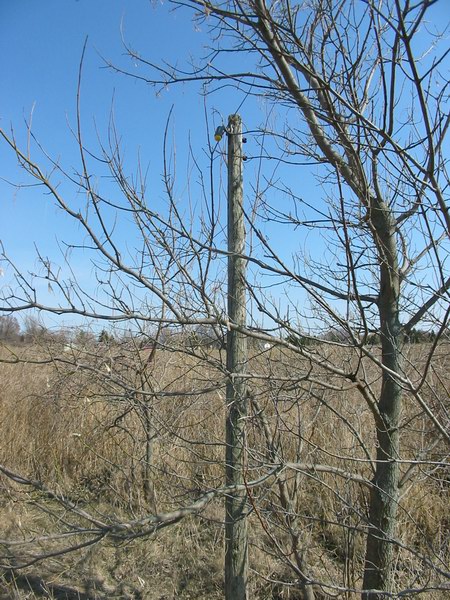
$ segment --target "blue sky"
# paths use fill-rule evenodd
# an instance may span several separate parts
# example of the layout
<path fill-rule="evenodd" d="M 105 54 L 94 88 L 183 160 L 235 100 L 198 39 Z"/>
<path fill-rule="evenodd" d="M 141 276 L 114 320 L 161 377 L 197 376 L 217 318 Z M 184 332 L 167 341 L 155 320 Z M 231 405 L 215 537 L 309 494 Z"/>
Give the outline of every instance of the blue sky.
<path fill-rule="evenodd" d="M 138 152 L 143 163 L 149 165 L 151 186 L 157 196 L 161 187 L 163 133 L 170 110 L 174 107 L 171 123 L 171 142 L 177 153 L 178 177 L 183 182 L 188 140 L 199 151 L 207 145 L 203 100 L 199 95 L 200 87 L 193 85 L 177 86 L 156 94 L 154 89 L 140 82 L 114 73 L 105 67 L 104 58 L 116 64 L 140 71 L 124 55 L 121 35 L 150 60 L 185 63 L 190 55 L 201 56 L 209 37 L 192 23 L 189 11 L 172 11 L 167 4 L 153 4 L 144 0 L 14 0 L 0 0 L 0 121 L 3 129 L 13 128 L 19 144 L 26 148 L 26 123 L 32 118 L 33 132 L 48 154 L 60 161 L 69 172 L 80 163 L 72 129 L 76 128 L 76 98 L 78 71 L 84 40 L 89 37 L 83 69 L 81 111 L 85 145 L 98 149 L 97 135 L 104 141 L 107 137 L 109 118 L 113 107 L 116 126 L 122 137 L 122 144 L 130 169 L 137 161 Z M 57 257 L 59 240 L 76 240 L 80 233 L 39 189 L 25 187 L 17 190 L 0 180 L 1 215 L 0 237 L 8 253 L 21 269 L 33 271 L 36 267 L 34 244 L 38 245 L 44 256 Z M 24 183 L 28 181 L 18 168 L 13 154 L 2 144 L 0 148 L 1 177 L 11 182 Z M 224 118 L 235 109 L 235 97 L 225 92 L 208 104 L 207 111 L 212 127 L 220 121 L 219 111 L 223 110 Z M 74 256 L 73 265 L 80 282 L 86 284 L 92 276 L 91 266 Z M 44 300 L 53 301 L 42 288 Z M 34 155 L 39 163 L 40 155 L 37 150 Z"/>
<path fill-rule="evenodd" d="M 188 84 L 172 87 L 157 94 L 154 89 L 136 80 L 119 75 L 106 68 L 103 58 L 139 73 L 143 70 L 125 57 L 120 34 L 145 57 L 158 63 L 162 60 L 186 66 L 190 56 L 198 58 L 205 54 L 210 39 L 207 32 L 194 24 L 189 10 L 171 10 L 170 5 L 146 0 L 0 0 L 0 125 L 7 130 L 12 126 L 20 145 L 27 146 L 25 122 L 32 116 L 33 132 L 48 153 L 62 164 L 69 173 L 80 166 L 77 146 L 71 131 L 76 125 L 76 97 L 79 62 L 86 36 L 88 41 L 83 71 L 81 106 L 84 142 L 89 148 L 98 149 L 98 135 L 103 142 L 107 137 L 109 118 L 113 106 L 116 126 L 122 137 L 126 165 L 132 171 L 139 155 L 143 164 L 149 166 L 149 181 L 155 203 L 162 195 L 162 139 L 169 111 L 174 107 L 170 130 L 171 147 L 176 149 L 178 182 L 176 190 L 181 198 L 187 198 L 187 147 L 190 142 L 198 159 L 204 156 L 203 151 L 208 145 L 205 112 L 212 128 L 237 109 L 243 99 L 237 93 L 224 90 L 210 94 L 204 107 L 199 85 Z M 22 270 L 36 270 L 35 243 L 44 255 L 57 258 L 60 241 L 80 241 L 80 229 L 67 220 L 40 189 L 24 187 L 17 190 L 4 180 L 25 184 L 26 178 L 18 168 L 13 154 L 2 143 L 0 146 L 0 200 L 1 204 L 0 237 L 8 253 Z M 295 169 L 292 180 L 297 192 L 318 202 L 322 192 L 316 185 L 310 167 Z M 246 127 L 251 130 L 264 119 L 264 110 L 261 104 L 249 100 L 240 109 Z M 72 265 L 81 284 L 89 287 L 92 283 L 92 266 L 82 253 L 72 258 Z M 295 242 L 301 250 L 309 244 L 312 252 L 321 252 L 320 242 L 307 231 L 302 233 L 296 230 Z M 440 0 L 433 9 L 437 24 L 448 22 L 449 0 Z M 277 226 L 272 224 L 272 233 L 280 248 L 287 251 L 293 249 L 293 240 L 277 233 Z M 258 166 L 256 162 L 246 164 L 246 182 L 248 195 Z M 258 151 L 250 134 L 246 152 L 250 155 Z M 41 290 L 43 301 L 53 301 L 44 286 Z M 61 184 L 61 190 L 73 196 L 73 189 Z M 126 222 L 121 235 L 126 237 Z M 35 149 L 38 162 L 40 153 Z"/>
<path fill-rule="evenodd" d="M 32 119 L 32 131 L 46 152 L 70 173 L 79 168 L 80 159 L 72 130 L 76 129 L 76 99 L 79 64 L 86 35 L 88 40 L 82 75 L 81 112 L 84 144 L 90 149 L 98 151 L 98 137 L 104 142 L 107 138 L 111 109 L 130 172 L 134 171 L 138 155 L 143 164 L 149 166 L 149 179 L 154 201 L 163 195 L 161 182 L 163 133 L 169 113 L 173 106 L 170 131 L 171 148 L 176 150 L 178 196 L 187 200 L 188 161 L 187 150 L 190 143 L 198 159 L 205 158 L 204 151 L 212 140 L 213 129 L 238 109 L 242 99 L 235 91 L 223 89 L 208 96 L 205 105 L 199 84 L 182 84 L 162 91 L 106 69 L 104 59 L 140 74 L 143 69 L 125 56 L 121 35 L 147 59 L 186 66 L 192 56 L 198 59 L 206 53 L 210 38 L 207 31 L 194 24 L 190 10 L 173 10 L 168 3 L 152 3 L 147 0 L 15 0 L 0 0 L 0 124 L 7 131 L 11 126 L 21 148 L 27 147 L 26 123 Z M 41 188 L 29 187 L 14 188 L 8 182 L 25 184 L 30 182 L 19 168 L 13 154 L 2 144 L 0 148 L 0 195 L 2 206 L 0 237 L 9 256 L 22 271 L 37 272 L 36 245 L 43 256 L 61 265 L 60 253 L 61 241 L 80 243 L 84 237 L 78 226 L 61 214 Z M 80 284 L 92 291 L 93 269 L 87 257 L 81 252 L 71 254 L 71 265 Z M 262 107 L 248 101 L 240 110 L 247 129 L 254 129 L 263 117 Z M 248 194 L 258 165 L 246 163 L 246 181 Z M 44 283 L 38 287 L 42 301 L 53 305 L 55 301 Z M 61 182 L 60 189 L 73 201 L 74 189 Z M 259 154 L 250 134 L 246 152 Z M 31 156 L 39 163 L 46 161 L 35 146 Z M 191 197 L 195 203 L 196 186 L 194 173 Z M 126 222 L 122 222 L 122 238 L 126 238 Z M 205 113 L 211 129 L 208 136 Z M 308 188 L 304 177 L 303 189 Z"/>
<path fill-rule="evenodd" d="M 100 55 L 114 62 L 123 62 L 120 27 L 123 22 L 125 35 L 151 56 L 175 60 L 181 48 L 201 48 L 204 41 L 202 34 L 195 31 L 186 15 L 182 19 L 162 5 L 153 10 L 150 3 L 142 0 L 130 2 L 122 0 L 45 0 L 37 2 L 33 0 L 0 0 L 0 116 L 2 126 L 7 129 L 11 123 L 20 142 L 26 142 L 24 120 L 29 120 L 33 111 L 33 131 L 50 155 L 62 158 L 65 165 L 78 164 L 77 150 L 69 127 L 75 127 L 75 113 L 78 67 L 85 38 L 89 37 L 83 74 L 82 95 L 82 117 L 86 143 L 95 143 L 94 119 L 101 137 L 105 136 L 113 97 L 117 129 L 123 133 L 125 149 L 132 155 L 140 148 L 150 160 L 160 160 L 162 133 L 171 104 L 176 103 L 175 125 L 185 133 L 187 128 L 180 126 L 188 114 L 198 113 L 198 100 L 194 94 L 182 89 L 170 91 L 158 99 L 150 88 L 116 75 L 105 69 Z M 22 192 L 14 196 L 12 210 L 2 217 L 2 238 L 20 251 L 24 251 L 23 241 L 37 233 L 37 226 L 44 228 L 51 223 L 51 209 L 40 204 L 38 211 L 30 202 L 35 195 Z M 14 159 L 4 146 L 0 149 L 3 168 L 2 175 L 9 171 L 15 176 Z M 1 190 L 3 201 L 13 198 L 10 190 L 2 184 Z"/>

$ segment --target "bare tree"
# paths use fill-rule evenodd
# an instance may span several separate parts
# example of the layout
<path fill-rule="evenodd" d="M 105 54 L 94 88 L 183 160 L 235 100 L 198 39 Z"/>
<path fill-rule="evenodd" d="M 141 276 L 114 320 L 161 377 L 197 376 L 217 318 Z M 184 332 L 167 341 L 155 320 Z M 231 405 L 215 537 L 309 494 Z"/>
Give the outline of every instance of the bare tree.
<path fill-rule="evenodd" d="M 238 2 L 173 2 L 196 10 L 196 19 L 210 25 L 218 40 L 206 62 L 188 73 L 142 60 L 136 53 L 129 53 L 151 71 L 142 78 L 157 85 L 199 80 L 223 86 L 224 79 L 250 95 L 257 95 L 286 108 L 286 127 L 270 133 L 280 145 L 279 159 L 295 162 L 297 156 L 326 167 L 318 170 L 329 191 L 329 207 L 324 216 L 342 250 L 336 251 L 338 278 L 326 264 L 322 266 L 325 284 L 287 269 L 276 249 L 265 248 L 279 269 L 305 288 L 346 331 L 362 355 L 371 355 L 363 346 L 371 330 L 378 331 L 381 342 L 381 357 L 370 356 L 380 369 L 380 391 L 364 390 L 375 420 L 377 447 L 368 518 L 369 522 L 363 584 L 365 598 L 376 598 L 393 589 L 394 544 L 400 480 L 399 470 L 402 397 L 406 394 L 414 396 L 444 438 L 446 426 L 423 400 L 419 390 L 425 380 L 425 372 L 417 385 L 406 377 L 402 346 L 404 337 L 425 318 L 441 333 L 447 321 L 450 280 L 446 271 L 450 217 L 445 195 L 449 183 L 444 150 L 449 121 L 448 81 L 441 69 L 446 62 L 448 49 L 438 50 L 443 34 L 429 32 L 426 19 L 435 1 L 334 2 L 322 0 L 308 4 L 257 0 L 242 4 Z M 253 60 L 248 72 L 230 71 L 222 58 L 231 54 L 250 53 Z M 269 206 L 267 215 L 301 228 L 302 217 L 294 218 L 286 208 Z M 345 318 L 316 296 L 324 292 L 331 299 L 340 299 L 348 304 Z M 301 207 L 300 191 L 284 188 Z M 346 377 L 358 380 L 355 371 Z M 426 364 L 431 362 L 434 344 Z M 425 282 L 420 274 L 427 269 Z"/>
<path fill-rule="evenodd" d="M 95 543 L 107 536 L 120 541 L 143 537 L 205 509 L 217 497 L 235 494 L 246 499 L 246 516 L 265 538 L 252 543 L 283 566 L 282 573 L 260 572 L 274 586 L 297 589 L 304 598 L 360 593 L 367 600 L 448 588 L 445 544 L 427 535 L 412 497 L 422 484 L 440 486 L 448 452 L 448 381 L 444 375 L 448 325 L 448 260 L 450 217 L 446 201 L 448 181 L 445 153 L 448 124 L 448 82 L 443 74 L 448 52 L 439 50 L 443 37 L 429 33 L 425 19 L 435 3 L 425 0 L 346 1 L 318 0 L 308 4 L 264 1 L 209 3 L 188 0 L 177 4 L 195 9 L 195 18 L 212 27 L 213 47 L 204 64 L 180 71 L 128 51 L 146 72 L 138 77 L 158 87 L 186 81 L 205 81 L 209 87 L 231 85 L 242 92 L 245 103 L 257 96 L 283 124 L 276 128 L 268 118 L 248 145 L 249 164 L 259 164 L 245 210 L 251 243 L 239 257 L 249 264 L 245 279 L 249 306 L 245 324 L 228 319 L 223 281 L 229 251 L 224 242 L 215 186 L 202 185 L 200 215 L 188 222 L 183 206 L 176 200 L 167 154 L 164 166 L 166 207 L 158 212 L 152 208 L 140 165 L 133 180 L 125 171 L 114 126 L 100 160 L 84 146 L 78 110 L 79 171 L 75 176 L 44 155 L 48 173 L 3 130 L 2 134 L 23 167 L 85 232 L 84 250 L 92 250 L 101 295 L 82 289 L 71 275 L 64 279 L 55 263 L 41 256 L 41 277 L 50 283 L 58 299 L 53 306 L 42 305 L 32 276 L 18 271 L 4 253 L 3 260 L 15 279 L 3 294 L 1 310 L 10 312 L 33 308 L 117 323 L 132 328 L 126 354 L 113 350 L 107 368 L 96 347 L 73 348 L 71 356 L 53 354 L 50 360 L 77 374 L 86 373 L 90 381 L 77 381 L 91 396 L 107 398 L 113 408 L 112 426 L 127 429 L 136 456 L 145 451 L 129 468 L 144 464 L 144 495 L 152 506 L 129 520 L 101 519 L 31 476 L 23 476 L 7 466 L 1 470 L 18 484 L 35 487 L 78 518 L 76 528 L 66 524 L 65 536 L 83 535 L 71 549 Z M 232 331 L 254 340 L 256 348 L 244 369 L 251 411 L 244 423 L 246 466 L 243 482 L 223 486 L 220 473 L 197 465 L 221 465 L 223 445 L 216 433 L 216 411 L 207 404 L 216 393 L 223 403 L 225 383 L 234 375 L 221 350 L 185 342 L 198 327 L 210 328 L 221 341 Z M 191 398 L 208 414 L 209 432 L 195 420 L 190 430 L 182 428 L 177 410 L 169 410 L 165 400 L 177 397 L 186 420 L 192 419 Z M 317 173 L 317 198 L 304 198 L 289 170 L 301 181 L 305 169 Z M 115 181 L 118 201 L 93 185 L 92 173 L 105 168 Z M 312 240 L 311 249 L 286 252 L 271 229 L 283 228 L 284 239 Z M 60 193 L 58 174 L 85 193 L 86 203 L 77 203 Z M 416 326 L 433 332 L 433 339 L 416 350 L 404 339 Z M 132 216 L 128 239 L 136 243 L 132 253 L 114 229 L 115 220 Z M 191 470 L 178 472 L 169 458 L 182 448 L 190 458 Z M 140 333 L 152 349 L 150 362 L 130 340 Z M 147 483 L 157 471 L 165 476 L 160 497 Z M 245 55 L 248 71 L 234 70 L 232 57 Z M 169 375 L 170 359 L 182 356 L 183 370 Z M 132 415 L 140 421 L 140 434 L 125 421 Z M 216 147 L 209 147 L 209 169 L 213 175 Z M 202 182 L 207 181 L 196 156 L 192 157 Z M 279 178 L 269 168 L 276 161 Z"/>
<path fill-rule="evenodd" d="M 16 318 L 12 316 L 4 316 L 0 318 L 0 339 L 8 341 L 17 341 L 20 333 L 20 325 Z"/>

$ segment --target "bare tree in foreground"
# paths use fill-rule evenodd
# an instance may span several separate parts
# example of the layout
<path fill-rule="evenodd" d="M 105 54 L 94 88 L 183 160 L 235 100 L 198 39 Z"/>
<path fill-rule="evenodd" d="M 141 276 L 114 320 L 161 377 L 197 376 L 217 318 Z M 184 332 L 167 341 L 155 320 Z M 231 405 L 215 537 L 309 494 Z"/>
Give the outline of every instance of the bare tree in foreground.
<path fill-rule="evenodd" d="M 289 2 L 269 3 L 258 0 L 243 4 L 236 2 L 183 2 L 198 11 L 196 18 L 212 26 L 218 40 L 208 63 L 186 75 L 146 63 L 161 79 L 151 74 L 147 79 L 157 84 L 200 79 L 221 83 L 227 78 L 247 94 L 258 95 L 287 108 L 285 128 L 272 133 L 280 148 L 279 159 L 297 161 L 297 156 L 328 167 L 318 170 L 331 199 L 325 214 L 339 248 L 334 266 L 316 264 L 326 276 L 319 284 L 291 271 L 289 275 L 325 306 L 320 294 L 345 301 L 347 308 L 344 312 L 324 306 L 344 328 L 361 357 L 371 355 L 365 346 L 371 329 L 380 334 L 381 357 L 370 356 L 380 366 L 380 390 L 373 390 L 365 383 L 360 386 L 373 412 L 377 441 L 375 472 L 371 489 L 363 586 L 367 599 L 380 596 L 375 590 L 392 591 L 400 475 L 399 471 L 402 397 L 412 394 L 447 441 L 446 424 L 421 397 L 425 373 L 415 383 L 406 378 L 402 346 L 405 336 L 425 318 L 441 332 L 447 327 L 449 278 L 446 266 L 450 217 L 445 195 L 449 183 L 444 150 L 449 121 L 448 80 L 440 71 L 449 50 L 436 51 L 442 39 L 429 33 L 427 15 L 434 3 L 429 1 L 343 2 L 317 1 L 310 5 Z M 284 189 L 298 207 L 296 213 L 273 203 L 266 211 L 287 224 L 302 227 L 301 206 L 301 189 Z M 229 71 L 220 59 L 231 52 L 250 52 L 254 67 L 247 72 Z M 269 248 L 275 265 L 285 269 L 277 250 Z M 358 370 L 344 375 L 358 382 Z"/>
<path fill-rule="evenodd" d="M 296 587 L 307 599 L 322 594 L 360 594 L 366 599 L 447 589 L 449 578 L 444 545 L 426 534 L 413 498 L 422 485 L 441 485 L 448 448 L 448 381 L 444 376 L 449 310 L 448 258 L 450 226 L 445 140 L 449 122 L 448 85 L 444 72 L 448 51 L 439 49 L 443 38 L 431 34 L 426 19 L 434 1 L 339 2 L 321 0 L 307 5 L 284 2 L 269 4 L 258 2 L 183 2 L 195 10 L 197 19 L 210 25 L 217 39 L 207 62 L 187 75 L 129 52 L 149 72 L 140 78 L 159 86 L 190 80 L 233 84 L 250 98 L 257 96 L 276 108 L 283 126 L 261 128 L 261 168 L 274 159 L 301 174 L 314 168 L 319 184 L 316 198 L 305 198 L 294 178 L 266 175 L 255 182 L 246 224 L 254 243 L 245 257 L 248 261 L 247 291 L 252 308 L 263 316 L 262 323 L 249 314 L 247 328 L 227 320 L 220 285 L 226 253 L 214 191 L 208 189 L 199 228 L 193 227 L 174 197 L 172 176 L 165 170 L 167 211 L 151 210 L 143 180 L 133 186 L 123 170 L 119 147 L 114 140 L 104 158 L 123 196 L 120 204 L 93 188 L 80 128 L 78 134 L 82 169 L 74 183 L 87 194 L 87 206 L 73 206 L 60 193 L 50 177 L 4 133 L 25 169 L 47 189 L 66 214 L 80 223 L 97 257 L 97 278 L 109 297 L 104 304 L 64 281 L 44 258 L 45 277 L 62 294 L 60 307 L 42 307 L 29 278 L 16 272 L 18 286 L 3 301 L 3 311 L 37 308 L 156 327 L 158 342 L 169 328 L 211 327 L 218 340 L 233 328 L 262 343 L 277 344 L 247 366 L 249 392 L 253 413 L 247 424 L 248 479 L 238 491 L 246 491 L 249 514 L 266 539 L 253 545 L 279 560 L 289 573 L 276 584 Z M 220 354 L 195 346 L 188 349 L 174 337 L 163 340 L 163 350 L 191 355 L 193 375 L 208 367 L 216 374 L 211 379 L 204 370 L 192 389 L 141 388 L 118 381 L 134 408 L 170 393 L 201 395 L 221 390 L 229 374 Z M 172 511 L 108 525 L 57 499 L 90 523 L 89 544 L 105 535 L 140 536 L 201 510 L 213 497 L 231 492 L 203 472 L 201 497 Z M 114 214 L 131 215 L 139 244 L 132 255 L 113 235 Z M 271 233 L 271 222 L 303 242 L 305 229 L 317 247 L 287 255 Z M 429 342 L 417 349 L 404 342 L 416 327 L 431 331 Z M 213 461 L 207 452 L 197 450 L 203 440 L 186 435 L 192 457 Z M 249 71 L 228 70 L 231 53 L 240 57 L 244 51 Z M 181 444 L 182 435 L 173 420 L 170 434 Z M 340 452 L 335 451 L 333 434 L 341 439 Z M 183 489 L 176 472 L 170 482 Z M 341 559 L 342 571 L 335 571 L 335 558 Z M 10 478 L 21 479 L 5 467 Z"/>

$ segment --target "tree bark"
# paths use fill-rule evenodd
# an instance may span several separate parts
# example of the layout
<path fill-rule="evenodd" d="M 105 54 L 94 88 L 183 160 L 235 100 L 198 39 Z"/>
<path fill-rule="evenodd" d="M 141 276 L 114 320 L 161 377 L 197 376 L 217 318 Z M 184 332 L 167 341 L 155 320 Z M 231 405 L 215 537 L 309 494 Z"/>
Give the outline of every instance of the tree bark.
<path fill-rule="evenodd" d="M 397 257 L 395 223 L 388 207 L 382 202 L 377 202 L 371 213 L 371 220 L 374 230 L 374 236 L 378 247 L 380 266 L 380 285 L 379 308 L 383 365 L 382 384 L 378 405 L 380 416 L 377 423 L 377 459 L 369 510 L 369 529 L 367 541 L 362 596 L 364 600 L 378 600 L 385 596 L 380 592 L 391 592 L 393 583 L 393 556 L 394 546 L 392 542 L 395 532 L 398 497 L 398 487 L 399 427 L 402 397 L 401 387 L 393 374 L 401 372 L 401 335 L 399 317 L 399 304 L 400 282 Z"/>

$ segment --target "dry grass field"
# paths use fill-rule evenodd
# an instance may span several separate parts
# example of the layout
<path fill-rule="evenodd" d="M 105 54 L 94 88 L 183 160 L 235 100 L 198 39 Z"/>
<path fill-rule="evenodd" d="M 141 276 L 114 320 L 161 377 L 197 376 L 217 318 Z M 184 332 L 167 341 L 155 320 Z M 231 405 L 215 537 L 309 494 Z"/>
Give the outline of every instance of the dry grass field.
<path fill-rule="evenodd" d="M 145 351 L 102 347 L 66 348 L 53 344 L 1 348 L 0 379 L 0 463 L 18 475 L 42 483 L 41 488 L 0 475 L 0 598 L 139 598 L 151 600 L 221 598 L 223 593 L 223 498 L 212 499 L 199 514 L 185 518 L 176 523 L 138 536 L 115 534 L 113 529 L 93 543 L 97 533 L 86 515 L 107 524 L 136 522 L 148 515 L 165 514 L 195 502 L 201 495 L 224 485 L 225 374 L 219 350 L 195 351 L 189 355 L 160 349 L 150 363 Z M 315 581 L 331 585 L 315 585 L 316 598 L 357 597 L 351 590 L 361 586 L 368 494 L 375 435 L 371 412 L 356 388 L 289 351 L 276 348 L 253 354 L 249 364 L 249 411 L 247 435 L 248 482 L 261 478 L 273 464 L 284 465 L 275 476 L 248 490 L 250 531 L 251 597 L 255 599 L 301 599 L 293 568 L 295 544 Z M 449 474 L 444 465 L 446 450 L 429 419 L 414 399 L 406 395 L 403 419 L 401 469 L 402 474 L 396 559 L 397 587 L 428 586 L 447 570 L 450 557 L 448 503 Z M 448 411 L 449 367 L 448 345 L 438 348 L 422 394 L 436 415 Z M 411 379 L 418 375 L 427 347 L 412 344 L 405 352 Z M 329 347 L 335 364 L 348 369 L 359 357 Z M 361 367 L 372 390 L 378 389 L 377 372 L 369 361 Z M 444 599 L 445 591 L 428 589 L 424 596 L 432 600 Z M 430 460 L 412 467 L 408 460 Z"/>

